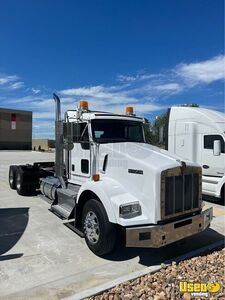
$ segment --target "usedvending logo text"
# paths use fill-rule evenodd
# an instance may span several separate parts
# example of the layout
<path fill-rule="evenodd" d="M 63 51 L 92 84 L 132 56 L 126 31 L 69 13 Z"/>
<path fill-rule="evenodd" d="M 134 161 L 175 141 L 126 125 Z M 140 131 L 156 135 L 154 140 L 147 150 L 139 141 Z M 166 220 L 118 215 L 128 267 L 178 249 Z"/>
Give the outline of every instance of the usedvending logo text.
<path fill-rule="evenodd" d="M 217 282 L 210 282 L 206 283 L 198 282 L 194 282 L 180 281 L 179 286 L 179 290 L 181 293 L 185 293 L 186 292 L 190 293 L 192 297 L 208 297 L 211 293 L 213 294 L 219 292 L 221 288 L 220 284 Z"/>

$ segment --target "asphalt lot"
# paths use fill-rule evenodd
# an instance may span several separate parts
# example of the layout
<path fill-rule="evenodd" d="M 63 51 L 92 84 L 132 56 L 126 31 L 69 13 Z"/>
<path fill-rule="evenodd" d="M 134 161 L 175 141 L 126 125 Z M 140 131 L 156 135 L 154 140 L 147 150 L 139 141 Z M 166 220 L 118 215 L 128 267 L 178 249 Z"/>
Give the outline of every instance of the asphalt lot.
<path fill-rule="evenodd" d="M 200 234 L 187 239 L 184 243 L 170 245 L 157 250 L 147 249 L 132 249 L 120 248 L 113 254 L 105 258 L 96 257 L 87 247 L 85 241 L 65 226 L 62 221 L 49 211 L 49 204 L 38 196 L 30 197 L 22 197 L 17 195 L 16 191 L 10 190 L 8 184 L 8 168 L 10 164 L 30 163 L 36 161 L 54 161 L 54 154 L 49 153 L 0 151 L 0 299 L 61 299 L 84 290 L 110 281 L 127 274 L 152 266 L 156 266 L 166 261 L 170 261 L 175 257 L 186 254 L 191 251 L 224 239 L 225 210 L 224 206 L 209 203 L 205 205 L 214 207 L 214 218 L 211 228 Z"/>

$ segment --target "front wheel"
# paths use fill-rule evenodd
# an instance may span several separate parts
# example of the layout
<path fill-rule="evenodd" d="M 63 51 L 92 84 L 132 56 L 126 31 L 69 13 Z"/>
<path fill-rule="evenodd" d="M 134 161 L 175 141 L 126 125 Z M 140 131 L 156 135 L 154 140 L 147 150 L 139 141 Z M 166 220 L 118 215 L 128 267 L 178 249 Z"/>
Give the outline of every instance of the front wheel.
<path fill-rule="evenodd" d="M 100 256 L 107 254 L 113 251 L 116 243 L 116 229 L 115 225 L 109 222 L 106 212 L 102 204 L 98 200 L 92 199 L 88 200 L 83 209 L 82 218 L 83 231 L 84 233 L 86 242 L 90 250 L 97 255 Z"/>

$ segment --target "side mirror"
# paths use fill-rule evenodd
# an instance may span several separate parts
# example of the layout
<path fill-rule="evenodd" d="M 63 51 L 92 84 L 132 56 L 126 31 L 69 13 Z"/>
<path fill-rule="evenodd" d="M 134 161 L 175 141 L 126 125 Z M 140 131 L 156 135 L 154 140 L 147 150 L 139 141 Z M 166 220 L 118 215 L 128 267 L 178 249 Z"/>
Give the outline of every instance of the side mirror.
<path fill-rule="evenodd" d="M 63 125 L 63 129 L 64 145 L 64 149 L 68 151 L 71 151 L 72 150 L 74 146 L 73 139 L 73 123 L 67 122 L 69 123 L 65 123 L 64 121 Z"/>
<path fill-rule="evenodd" d="M 219 140 L 214 140 L 213 149 L 213 155 L 215 156 L 219 156 L 221 153 L 221 141 Z"/>

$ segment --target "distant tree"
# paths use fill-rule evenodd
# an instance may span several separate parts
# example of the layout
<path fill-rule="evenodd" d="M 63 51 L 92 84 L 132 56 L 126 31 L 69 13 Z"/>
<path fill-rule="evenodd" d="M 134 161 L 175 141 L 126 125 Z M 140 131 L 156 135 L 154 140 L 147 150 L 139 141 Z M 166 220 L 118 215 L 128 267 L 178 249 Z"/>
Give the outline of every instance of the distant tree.
<path fill-rule="evenodd" d="M 167 121 L 167 112 L 162 113 L 161 115 L 157 116 L 153 124 L 153 126 L 158 129 L 160 128 L 160 127 L 165 125 Z"/>
<path fill-rule="evenodd" d="M 162 127 L 163 129 L 167 122 L 167 113 L 164 113 L 156 118 L 156 119 L 152 124 L 149 120 L 145 119 L 144 129 L 145 133 L 146 142 L 153 145 L 159 145 L 159 141 L 160 131 Z"/>
<path fill-rule="evenodd" d="M 163 112 L 161 115 L 157 116 L 153 124 L 154 140 L 155 145 L 159 146 L 164 148 L 165 146 L 165 141 L 166 129 L 168 120 L 168 116 L 167 112 Z"/>
<path fill-rule="evenodd" d="M 152 130 L 152 126 L 148 119 L 145 119 L 144 128 L 145 138 L 147 143 L 152 144 L 153 144 L 154 136 Z"/>

